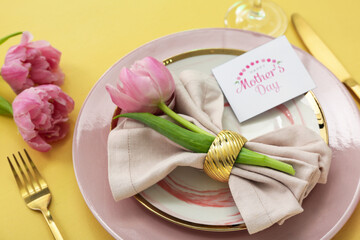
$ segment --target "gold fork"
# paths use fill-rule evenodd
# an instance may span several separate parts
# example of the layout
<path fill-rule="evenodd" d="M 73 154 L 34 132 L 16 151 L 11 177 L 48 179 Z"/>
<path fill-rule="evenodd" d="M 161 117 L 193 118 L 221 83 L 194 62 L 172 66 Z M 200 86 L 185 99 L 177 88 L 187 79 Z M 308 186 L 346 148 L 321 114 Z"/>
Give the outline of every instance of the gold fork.
<path fill-rule="evenodd" d="M 30 209 L 35 210 L 41 211 L 47 222 L 55 239 L 57 240 L 61 240 L 63 239 L 48 209 L 48 206 L 51 200 L 51 194 L 47 184 L 40 174 L 30 157 L 26 150 L 24 149 L 25 154 L 28 160 L 27 164 L 19 151 L 18 154 L 21 160 L 22 164 L 18 161 L 15 155 L 13 153 L 12 155 L 16 164 L 13 165 L 9 157 L 7 157 L 9 163 L 17 184 L 19 188 L 20 193 L 26 204 Z M 18 173 L 20 171 L 21 179 Z M 17 165 L 17 172 L 15 169 Z M 30 169 L 28 166 L 30 163 Z"/>

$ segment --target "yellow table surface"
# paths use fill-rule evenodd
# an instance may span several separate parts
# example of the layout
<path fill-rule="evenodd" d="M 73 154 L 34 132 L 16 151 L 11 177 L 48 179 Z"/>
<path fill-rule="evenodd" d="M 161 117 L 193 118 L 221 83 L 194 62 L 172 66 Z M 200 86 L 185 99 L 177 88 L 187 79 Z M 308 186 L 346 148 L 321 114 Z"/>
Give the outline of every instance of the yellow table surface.
<path fill-rule="evenodd" d="M 28 209 L 20 195 L 6 159 L 10 154 L 26 147 L 42 174 L 47 181 L 53 194 L 50 210 L 65 239 L 112 239 L 111 235 L 99 224 L 86 205 L 78 187 L 74 172 L 72 158 L 72 140 L 74 126 L 80 109 L 91 88 L 105 71 L 120 58 L 147 42 L 172 33 L 193 29 L 215 27 L 224 27 L 223 18 L 227 9 L 235 0 L 210 1 L 206 0 L 105 0 L 101 1 L 87 0 L 57 0 L 49 1 L 33 0 L 29 1 L 11 0 L 2 0 L 0 4 L 0 37 L 13 32 L 29 30 L 34 36 L 34 40 L 47 40 L 63 53 L 60 65 L 66 76 L 62 89 L 75 100 L 75 108 L 70 116 L 71 130 L 67 137 L 54 145 L 49 153 L 41 153 L 29 148 L 20 135 L 12 119 L 0 116 L 0 230 L 0 239 L 53 239 L 48 227 L 40 213 Z M 289 19 L 289 25 L 285 34 L 291 43 L 305 50 L 290 21 L 291 13 L 298 12 L 307 20 L 343 63 L 355 79 L 360 79 L 360 19 L 359 15 L 360 1 L 350 0 L 273 0 L 283 8 Z M 360 239 L 360 206 L 358 206 L 350 219 L 334 238 L 338 240 L 343 239 Z M 0 79 L 0 95 L 11 101 L 15 98 L 15 95 L 4 81 Z M 19 36 L 0 46 L 0 64 L 2 66 L 7 49 L 21 40 Z"/>

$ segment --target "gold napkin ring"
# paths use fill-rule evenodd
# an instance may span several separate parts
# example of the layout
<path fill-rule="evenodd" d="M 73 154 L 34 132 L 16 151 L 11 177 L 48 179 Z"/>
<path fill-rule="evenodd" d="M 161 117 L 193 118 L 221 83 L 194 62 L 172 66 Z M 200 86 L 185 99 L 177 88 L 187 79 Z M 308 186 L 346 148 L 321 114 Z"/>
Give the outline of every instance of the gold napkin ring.
<path fill-rule="evenodd" d="M 238 155 L 245 143 L 248 140 L 236 132 L 224 130 L 218 134 L 213 142 L 210 147 L 206 156 L 203 166 L 204 171 L 208 176 L 217 181 L 224 182 L 228 182 L 231 171 L 236 159 Z"/>

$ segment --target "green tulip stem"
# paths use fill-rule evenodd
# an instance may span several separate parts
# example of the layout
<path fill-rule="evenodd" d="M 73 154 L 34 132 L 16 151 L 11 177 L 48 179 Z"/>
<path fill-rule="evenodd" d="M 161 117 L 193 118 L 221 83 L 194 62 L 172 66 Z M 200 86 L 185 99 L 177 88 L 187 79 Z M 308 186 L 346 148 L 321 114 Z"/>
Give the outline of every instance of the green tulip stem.
<path fill-rule="evenodd" d="M 191 151 L 198 153 L 207 153 L 211 145 L 215 138 L 215 136 L 211 135 L 206 135 L 201 133 L 197 133 L 186 129 L 172 122 L 160 117 L 154 115 L 149 113 L 127 113 L 119 115 L 113 118 L 125 117 L 140 121 L 149 127 L 168 138 L 174 142 L 178 144 Z M 250 150 L 243 147 L 237 157 L 235 163 L 265 167 L 271 168 L 280 171 L 293 175 L 296 173 L 292 166 L 286 163 L 273 159 L 269 157 Z"/>
<path fill-rule="evenodd" d="M 295 171 L 292 166 L 288 164 L 271 158 L 265 155 L 260 154 L 243 147 L 240 152 L 235 162 L 235 163 L 251 165 L 266 167 L 274 169 L 280 171 L 285 172 L 291 175 L 295 175 Z"/>
<path fill-rule="evenodd" d="M 213 135 L 209 136 L 204 134 L 194 132 L 184 128 L 164 118 L 159 117 L 149 113 L 126 113 L 115 116 L 114 119 L 121 117 L 125 117 L 139 121 L 171 140 L 176 143 L 191 151 L 198 153 L 206 153 L 211 145 L 215 138 Z"/>
<path fill-rule="evenodd" d="M 164 102 L 160 102 L 158 105 L 159 109 L 161 109 L 163 112 L 176 121 L 186 128 L 194 132 L 204 134 L 209 136 L 213 136 L 212 134 L 202 129 L 188 121 L 170 109 Z"/>
<path fill-rule="evenodd" d="M 13 33 L 0 39 L 0 46 L 2 44 L 9 39 L 15 36 L 22 34 L 24 32 L 15 32 L 17 33 Z"/>

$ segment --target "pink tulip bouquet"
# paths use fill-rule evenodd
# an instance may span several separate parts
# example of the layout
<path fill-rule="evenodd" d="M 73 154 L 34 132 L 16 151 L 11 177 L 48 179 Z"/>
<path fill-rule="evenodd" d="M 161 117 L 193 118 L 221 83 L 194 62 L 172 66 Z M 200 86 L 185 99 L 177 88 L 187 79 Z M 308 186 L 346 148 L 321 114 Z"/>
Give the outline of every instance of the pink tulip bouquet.
<path fill-rule="evenodd" d="M 119 76 L 120 81 L 116 87 L 107 84 L 106 88 L 112 100 L 121 110 L 121 114 L 114 118 L 125 117 L 140 121 L 149 127 L 189 150 L 199 153 L 207 153 L 211 145 L 215 138 L 215 136 L 196 126 L 180 116 L 171 109 L 175 103 L 175 84 L 172 76 L 168 69 L 160 62 L 151 57 L 147 57 L 134 63 L 129 69 L 125 68 L 122 69 Z M 292 166 L 283 162 L 278 161 L 269 157 L 249 150 L 243 147 L 240 152 L 235 162 L 237 163 L 267 167 L 272 168 L 292 175 L 296 174 Z M 159 114 L 161 111 L 166 114 L 180 124 L 181 126 L 153 114 Z"/>
<path fill-rule="evenodd" d="M 18 32 L 0 39 L 0 45 L 12 37 L 22 34 L 22 38 L 20 44 L 10 47 L 6 55 L 4 63 L 1 69 L 1 76 L 10 86 L 17 95 L 12 104 L 0 97 L 0 115 L 13 116 L 14 120 L 18 127 L 20 133 L 25 141 L 33 148 L 39 151 L 45 152 L 51 149 L 50 143 L 61 139 L 65 137 L 69 129 L 68 122 L 68 114 L 74 109 L 74 102 L 72 98 L 63 92 L 59 86 L 64 82 L 64 75 L 59 66 L 61 52 L 54 48 L 46 41 L 31 41 L 33 37 L 30 32 Z"/>

